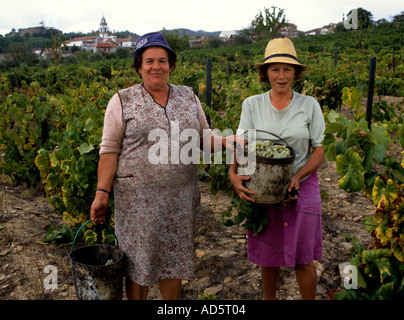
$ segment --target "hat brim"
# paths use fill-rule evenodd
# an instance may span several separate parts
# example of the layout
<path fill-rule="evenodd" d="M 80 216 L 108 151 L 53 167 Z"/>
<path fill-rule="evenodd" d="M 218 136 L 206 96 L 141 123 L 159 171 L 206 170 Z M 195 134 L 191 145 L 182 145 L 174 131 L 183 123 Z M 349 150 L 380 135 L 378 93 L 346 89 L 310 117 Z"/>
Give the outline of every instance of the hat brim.
<path fill-rule="evenodd" d="M 134 58 L 141 54 L 147 49 L 151 47 L 160 47 L 166 49 L 170 54 L 176 58 L 177 58 L 177 54 L 169 47 L 164 43 L 158 41 L 154 41 L 149 43 L 148 43 L 141 48 L 137 50 L 134 51 L 133 59 Z"/>
<path fill-rule="evenodd" d="M 309 66 L 302 64 L 301 64 L 296 61 L 292 59 L 288 58 L 284 57 L 286 58 L 276 58 L 270 59 L 266 61 L 261 63 L 257 63 L 254 65 L 255 69 L 259 70 L 261 67 L 261 66 L 273 63 L 283 63 L 292 65 L 297 66 L 298 66 L 303 69 L 301 70 L 303 71 L 309 68 L 307 67 Z"/>
<path fill-rule="evenodd" d="M 177 57 L 176 53 L 168 46 L 165 43 L 157 41 L 153 41 L 155 42 L 150 42 L 145 45 L 142 49 L 145 49 L 151 47 L 161 47 L 165 49 L 170 52 L 170 53 L 176 57 Z"/>

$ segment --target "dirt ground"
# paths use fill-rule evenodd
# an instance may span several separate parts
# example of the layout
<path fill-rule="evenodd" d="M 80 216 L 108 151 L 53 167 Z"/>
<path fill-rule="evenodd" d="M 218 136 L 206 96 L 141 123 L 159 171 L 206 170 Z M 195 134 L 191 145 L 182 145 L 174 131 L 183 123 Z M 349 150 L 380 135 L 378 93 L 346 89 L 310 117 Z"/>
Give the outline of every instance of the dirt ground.
<path fill-rule="evenodd" d="M 76 298 L 68 255 L 72 246 L 68 244 L 53 245 L 44 243 L 47 225 L 62 225 L 61 217 L 54 213 L 42 193 L 9 184 L 6 178 L 2 177 L 0 184 L 0 300 L 72 300 Z M 230 204 L 230 200 L 224 193 L 213 197 L 204 183 L 200 183 L 201 193 L 201 208 L 197 220 L 195 247 L 195 257 L 196 263 L 195 280 L 183 281 L 182 299 L 193 300 L 203 293 L 216 295 L 217 299 L 254 300 L 262 299 L 262 287 L 259 267 L 247 261 L 247 242 L 245 230 L 241 227 L 225 227 L 219 220 L 222 212 Z M 354 235 L 366 243 L 371 239 L 363 226 L 363 217 L 373 214 L 374 206 L 371 200 L 364 198 L 361 193 L 349 194 L 337 188 L 338 175 L 335 169 L 335 163 L 328 162 L 319 169 L 320 188 L 323 196 L 323 260 L 316 262 L 318 278 L 317 300 L 329 300 L 327 292 L 341 287 L 339 264 L 349 261 L 350 244 L 345 241 L 343 234 Z M 285 300 L 301 299 L 293 268 L 283 268 L 278 291 L 278 299 Z M 49 265 L 57 268 L 57 289 L 46 290 L 44 284 L 47 276 L 56 274 L 44 268 Z M 149 299 L 160 299 L 157 285 L 151 285 Z"/>
<path fill-rule="evenodd" d="M 72 300 L 76 299 L 68 255 L 71 250 L 71 244 L 52 245 L 44 243 L 46 228 L 51 225 L 63 225 L 61 217 L 54 213 L 41 192 L 11 185 L 6 177 L 0 175 L 0 300 Z M 195 280 L 183 282 L 181 299 L 194 300 L 202 294 L 215 294 L 217 299 L 254 300 L 263 299 L 262 286 L 259 267 L 247 261 L 247 240 L 245 231 L 241 226 L 225 227 L 220 221 L 221 213 L 230 203 L 230 199 L 224 194 L 212 195 L 204 183 L 200 183 L 201 195 L 201 208 L 197 220 L 195 244 Z M 343 234 L 356 236 L 365 244 L 369 243 L 370 237 L 364 227 L 363 217 L 372 215 L 375 209 L 373 202 L 363 196 L 362 192 L 350 194 L 337 188 L 339 176 L 332 161 L 324 164 L 318 170 L 322 195 L 323 247 L 323 260 L 315 262 L 318 277 L 317 300 L 330 300 L 328 292 L 342 287 L 339 265 L 349 261 L 351 244 L 345 241 Z M 300 300 L 300 295 L 293 268 L 282 268 L 281 277 L 277 294 L 278 300 Z M 45 290 L 44 281 L 51 274 L 45 266 L 55 266 L 57 271 L 57 289 Z M 157 285 L 151 285 L 149 299 L 160 299 Z"/>

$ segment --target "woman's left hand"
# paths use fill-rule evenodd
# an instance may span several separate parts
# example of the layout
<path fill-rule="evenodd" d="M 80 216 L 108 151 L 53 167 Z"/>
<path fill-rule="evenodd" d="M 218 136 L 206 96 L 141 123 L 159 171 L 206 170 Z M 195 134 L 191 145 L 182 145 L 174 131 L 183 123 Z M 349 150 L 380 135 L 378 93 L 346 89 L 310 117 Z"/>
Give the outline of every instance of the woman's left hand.
<path fill-rule="evenodd" d="M 299 188 L 299 179 L 297 179 L 294 175 L 291 179 L 288 189 L 288 198 L 287 198 L 282 201 L 285 203 L 297 200 L 298 196 Z M 293 192 L 293 195 L 289 194 Z M 293 191 L 294 189 L 294 193 Z"/>
<path fill-rule="evenodd" d="M 301 180 L 305 177 L 307 177 L 319 167 L 323 163 L 325 158 L 324 153 L 324 147 L 322 146 L 313 148 L 312 154 L 306 164 L 292 177 L 288 188 L 288 192 L 292 192 L 292 189 L 295 188 L 295 192 L 299 193 L 299 185 Z M 290 196 L 283 202 L 289 202 L 297 199 L 298 195 L 296 193 L 294 196 Z"/>

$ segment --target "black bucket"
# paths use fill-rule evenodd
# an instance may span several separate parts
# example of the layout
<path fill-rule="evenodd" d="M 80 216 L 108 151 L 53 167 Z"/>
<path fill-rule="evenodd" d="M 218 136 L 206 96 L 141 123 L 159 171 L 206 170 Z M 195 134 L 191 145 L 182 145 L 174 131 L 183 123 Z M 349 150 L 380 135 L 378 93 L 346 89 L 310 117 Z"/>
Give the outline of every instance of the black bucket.
<path fill-rule="evenodd" d="M 250 195 L 257 203 L 266 204 L 273 204 L 278 203 L 285 199 L 292 174 L 295 157 L 295 152 L 291 146 L 283 139 L 279 136 L 267 131 L 255 129 L 255 131 L 269 134 L 275 136 L 285 144 L 277 143 L 273 143 L 276 145 L 285 145 L 290 151 L 290 156 L 286 158 L 266 158 L 256 155 L 254 156 L 255 166 L 254 172 L 250 175 L 251 179 L 244 183 L 245 186 L 256 193 L 255 195 Z M 245 156 L 247 157 L 247 152 L 245 152 Z"/>
<path fill-rule="evenodd" d="M 124 254 L 118 247 L 107 245 L 92 245 L 74 249 L 69 255 L 71 266 L 71 270 L 75 288 L 76 296 L 78 300 L 122 300 L 123 290 L 123 264 Z M 84 226 L 92 220 L 89 220 L 79 229 L 73 242 L 73 248 L 77 235 Z"/>

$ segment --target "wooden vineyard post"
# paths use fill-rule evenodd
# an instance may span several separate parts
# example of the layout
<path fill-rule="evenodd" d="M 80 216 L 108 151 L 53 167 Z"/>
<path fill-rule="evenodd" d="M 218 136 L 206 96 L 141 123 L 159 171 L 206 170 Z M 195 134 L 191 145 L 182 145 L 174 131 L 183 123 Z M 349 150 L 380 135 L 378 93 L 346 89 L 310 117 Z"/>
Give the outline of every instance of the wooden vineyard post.
<path fill-rule="evenodd" d="M 395 52 L 395 48 L 393 48 L 393 73 L 395 73 L 396 67 Z"/>
<path fill-rule="evenodd" d="M 41 121 L 41 142 L 43 146 L 49 138 L 49 127 L 47 119 L 45 117 L 45 119 Z M 47 102 L 46 97 L 42 96 L 40 96 L 40 102 Z"/>
<path fill-rule="evenodd" d="M 227 67 L 227 85 L 229 85 L 230 71 L 230 62 L 228 62 Z"/>
<path fill-rule="evenodd" d="M 374 86 L 375 77 L 376 65 L 376 56 L 375 56 L 371 58 L 370 63 L 369 75 L 368 92 L 367 102 L 366 115 L 366 120 L 368 123 L 368 127 L 370 131 L 371 127 L 372 109 L 373 102 Z"/>
<path fill-rule="evenodd" d="M 206 106 L 210 108 L 211 108 L 212 88 L 212 64 L 210 58 L 207 58 L 206 65 Z M 211 120 L 209 115 L 207 116 L 206 116 L 209 127 L 211 127 Z"/>
<path fill-rule="evenodd" d="M 336 44 L 335 46 L 335 62 L 334 63 L 336 67 L 338 63 L 338 48 Z"/>

